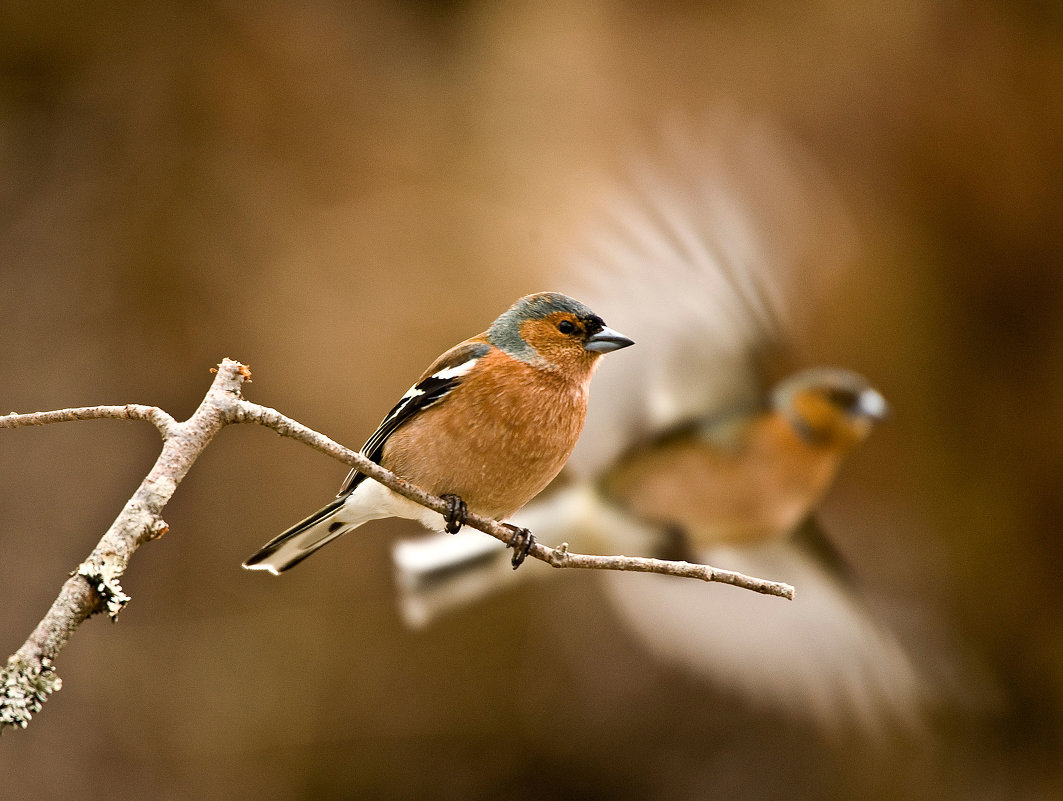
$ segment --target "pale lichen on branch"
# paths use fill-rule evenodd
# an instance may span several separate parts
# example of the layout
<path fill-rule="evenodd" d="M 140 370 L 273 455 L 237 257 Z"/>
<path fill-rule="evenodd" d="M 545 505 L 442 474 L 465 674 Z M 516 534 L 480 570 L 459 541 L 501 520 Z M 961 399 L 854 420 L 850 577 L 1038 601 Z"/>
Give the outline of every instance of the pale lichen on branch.
<path fill-rule="evenodd" d="M 246 401 L 241 396 L 242 385 L 250 381 L 250 369 L 237 361 L 226 359 L 216 369 L 216 375 L 201 405 L 189 419 L 180 423 L 160 408 L 136 404 L 86 407 L 22 414 L 0 415 L 0 429 L 79 420 L 104 419 L 146 420 L 161 432 L 164 446 L 154 465 L 88 558 L 72 573 L 43 619 L 0 671 L 0 731 L 7 727 L 24 728 L 50 694 L 62 685 L 52 666 L 54 659 L 84 619 L 103 610 L 113 619 L 129 600 L 119 582 L 134 551 L 145 542 L 162 535 L 168 529 L 160 514 L 191 466 L 217 433 L 228 424 L 256 423 L 305 444 L 355 468 L 411 500 L 442 514 L 448 510 L 447 502 L 416 487 L 365 457 L 271 408 Z M 792 599 L 795 590 L 789 585 L 699 564 L 623 556 L 599 556 L 571 553 L 565 543 L 555 549 L 535 542 L 527 555 L 559 568 L 606 569 L 651 572 L 730 584 L 761 593 Z M 514 532 L 499 522 L 469 512 L 465 524 L 508 543 Z"/>

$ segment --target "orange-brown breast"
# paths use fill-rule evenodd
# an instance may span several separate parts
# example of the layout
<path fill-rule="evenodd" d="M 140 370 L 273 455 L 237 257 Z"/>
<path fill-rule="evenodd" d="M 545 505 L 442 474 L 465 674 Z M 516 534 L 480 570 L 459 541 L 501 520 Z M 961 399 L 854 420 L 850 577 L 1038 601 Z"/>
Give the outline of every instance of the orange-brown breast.
<path fill-rule="evenodd" d="M 782 536 L 790 532 L 814 506 L 833 479 L 845 450 L 806 442 L 777 414 L 763 414 L 748 423 L 733 447 L 721 448 L 707 440 L 692 436 L 662 443 L 634 455 L 607 479 L 606 492 L 619 503 L 645 519 L 680 526 L 697 546 L 730 541 L 756 541 Z"/>
<path fill-rule="evenodd" d="M 381 464 L 434 494 L 458 494 L 475 513 L 498 519 L 508 517 L 543 489 L 564 466 L 578 438 L 585 420 L 589 369 L 585 376 L 540 369 L 513 359 L 494 349 L 443 402 L 426 410 L 394 433 L 384 447 Z M 506 362 L 504 369 L 495 369 L 500 361 Z"/>

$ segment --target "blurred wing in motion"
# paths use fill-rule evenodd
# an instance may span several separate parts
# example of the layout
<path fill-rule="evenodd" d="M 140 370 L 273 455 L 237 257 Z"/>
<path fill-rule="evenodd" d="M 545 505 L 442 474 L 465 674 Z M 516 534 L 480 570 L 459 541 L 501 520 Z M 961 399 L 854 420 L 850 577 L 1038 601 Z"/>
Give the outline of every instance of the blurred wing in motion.
<path fill-rule="evenodd" d="M 568 465 L 571 472 L 584 476 L 597 474 L 632 444 L 688 420 L 725 414 L 762 404 L 767 388 L 792 368 L 794 338 L 814 301 L 823 293 L 853 250 L 851 230 L 839 200 L 819 170 L 782 132 L 724 109 L 700 126 L 678 123 L 669 128 L 655 155 L 637 159 L 624 180 L 607 183 L 598 197 L 602 210 L 566 256 L 566 274 L 559 278 L 578 296 L 590 297 L 627 326 L 638 345 L 623 365 L 604 365 L 598 374 L 583 435 Z"/>
<path fill-rule="evenodd" d="M 798 589 L 793 603 L 778 603 L 776 599 L 652 575 L 628 577 L 604 572 L 600 578 L 607 596 L 632 634 L 658 659 L 679 666 L 761 706 L 773 707 L 811 720 L 830 732 L 858 730 L 877 735 L 895 727 L 917 734 L 922 728 L 921 710 L 930 700 L 927 685 L 894 635 L 875 618 L 852 584 L 835 569 L 835 563 L 792 539 L 740 546 L 722 545 L 696 551 L 696 560 L 759 576 L 783 577 Z"/>

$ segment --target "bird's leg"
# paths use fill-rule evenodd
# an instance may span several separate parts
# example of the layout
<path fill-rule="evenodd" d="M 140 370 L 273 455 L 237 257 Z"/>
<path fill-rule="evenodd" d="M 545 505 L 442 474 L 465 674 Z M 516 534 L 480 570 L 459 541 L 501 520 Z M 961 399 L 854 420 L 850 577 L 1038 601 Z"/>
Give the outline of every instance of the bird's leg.
<path fill-rule="evenodd" d="M 447 511 L 443 516 L 446 523 L 445 530 L 447 533 L 454 534 L 460 530 L 465 521 L 467 510 L 467 505 L 458 495 L 452 494 L 445 494 L 440 496 L 447 503 L 448 507 Z"/>
<path fill-rule="evenodd" d="M 511 524 L 505 523 L 501 524 L 513 532 L 507 547 L 512 547 L 514 552 L 511 558 L 511 564 L 515 570 L 522 564 L 535 542 L 534 536 L 528 528 L 521 528 Z"/>

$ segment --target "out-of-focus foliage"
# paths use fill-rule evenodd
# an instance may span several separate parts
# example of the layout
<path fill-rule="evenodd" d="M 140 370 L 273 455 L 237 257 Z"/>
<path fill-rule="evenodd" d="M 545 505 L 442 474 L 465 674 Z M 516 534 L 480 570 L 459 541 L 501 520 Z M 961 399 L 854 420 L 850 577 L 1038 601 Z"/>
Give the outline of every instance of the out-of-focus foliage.
<path fill-rule="evenodd" d="M 209 383 L 208 367 L 226 354 L 252 364 L 251 396 L 355 446 L 436 353 L 484 327 L 507 303 L 555 277 L 557 246 L 590 200 L 594 182 L 668 119 L 728 103 L 789 130 L 836 184 L 856 228 L 855 260 L 814 323 L 807 358 L 859 369 L 884 391 L 897 413 L 848 464 L 822 512 L 827 526 L 871 588 L 895 600 L 893 627 L 949 644 L 978 695 L 966 710 L 944 712 L 925 739 L 873 747 L 828 738 L 656 665 L 615 621 L 589 576 L 569 575 L 452 616 L 424 634 L 407 633 L 397 621 L 387 550 L 402 524 L 380 524 L 279 581 L 239 570 L 246 553 L 331 495 L 346 469 L 261 430 L 227 429 L 191 473 L 168 510 L 169 535 L 139 552 L 122 584 L 134 599 L 117 626 L 93 619 L 56 663 L 65 685 L 28 728 L 0 743 L 1 797 L 73 797 L 89 784 L 141 798 L 703 798 L 708 795 L 795 798 L 1051 798 L 1063 788 L 1063 603 L 1058 596 L 1063 456 L 1063 18 L 1050 4 L 920 3 L 913 6 L 571 3 L 384 3 L 184 6 L 36 4 L 4 9 L 0 55 L 0 412 L 141 401 L 187 416 Z M 150 466 L 158 444 L 150 426 L 101 422 L 2 432 L 0 439 L 0 633 L 5 653 L 15 650 Z"/>

